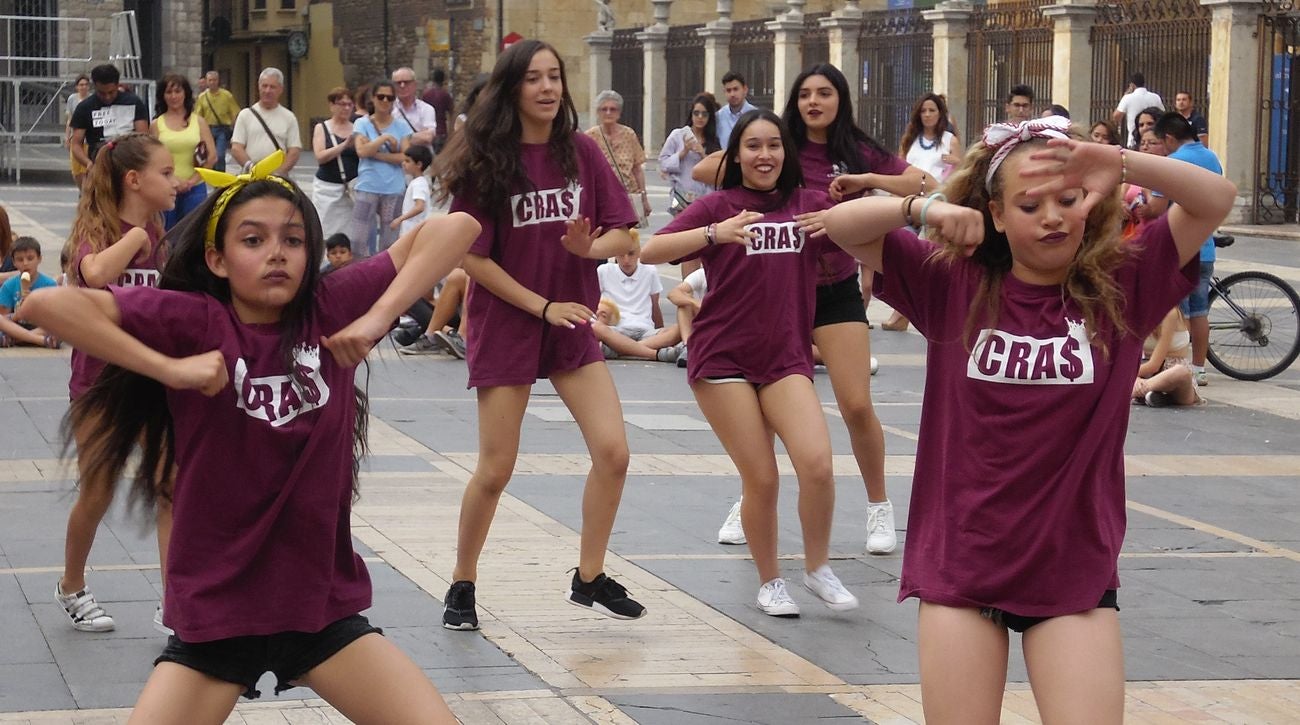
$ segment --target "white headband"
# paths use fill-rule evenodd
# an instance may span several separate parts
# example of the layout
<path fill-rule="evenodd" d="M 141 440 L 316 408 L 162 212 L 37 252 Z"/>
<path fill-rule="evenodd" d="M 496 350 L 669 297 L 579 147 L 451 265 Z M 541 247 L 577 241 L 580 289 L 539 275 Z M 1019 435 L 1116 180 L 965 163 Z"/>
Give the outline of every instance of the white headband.
<path fill-rule="evenodd" d="M 1036 138 L 1051 138 L 1068 139 L 1070 120 L 1059 116 L 1050 116 L 1045 118 L 1033 119 L 1015 124 L 1005 123 L 993 123 L 985 129 L 982 140 L 986 147 L 996 149 L 989 166 L 985 182 L 986 189 L 990 188 L 993 177 L 1000 165 L 1020 143 Z"/>

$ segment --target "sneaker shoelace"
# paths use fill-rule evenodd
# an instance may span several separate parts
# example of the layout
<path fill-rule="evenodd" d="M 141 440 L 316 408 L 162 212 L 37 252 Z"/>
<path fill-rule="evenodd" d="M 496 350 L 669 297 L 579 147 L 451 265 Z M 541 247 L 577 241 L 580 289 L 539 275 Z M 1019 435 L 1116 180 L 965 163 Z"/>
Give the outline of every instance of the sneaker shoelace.
<path fill-rule="evenodd" d="M 868 528 L 869 534 L 882 534 L 887 532 L 885 511 L 883 507 L 870 507 L 868 511 Z"/>
<path fill-rule="evenodd" d="M 736 524 L 740 521 L 741 513 L 741 508 L 739 502 L 733 506 L 724 524 L 724 525 L 728 526 Z"/>
<path fill-rule="evenodd" d="M 829 592 L 841 598 L 847 598 L 851 596 L 847 590 L 832 572 L 828 572 L 813 574 L 814 578 L 820 582 Z"/>
<path fill-rule="evenodd" d="M 793 601 L 788 593 L 784 579 L 778 578 L 772 582 L 771 590 L 772 594 L 770 604 L 779 604 Z"/>
<path fill-rule="evenodd" d="M 627 590 L 620 584 L 608 576 L 604 576 L 600 582 L 596 583 L 595 590 L 597 593 L 602 594 L 607 601 L 615 601 L 627 598 Z"/>

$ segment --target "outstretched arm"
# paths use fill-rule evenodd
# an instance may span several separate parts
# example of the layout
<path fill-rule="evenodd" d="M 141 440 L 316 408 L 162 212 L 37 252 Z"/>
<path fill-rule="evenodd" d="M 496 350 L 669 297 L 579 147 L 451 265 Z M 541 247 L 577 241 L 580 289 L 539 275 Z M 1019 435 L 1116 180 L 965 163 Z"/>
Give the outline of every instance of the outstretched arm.
<path fill-rule="evenodd" d="M 100 290 L 90 290 L 74 287 L 55 287 L 33 291 L 16 317 L 32 321 L 45 330 L 89 355 L 148 377 L 174 389 L 197 389 L 209 397 L 224 388 L 228 379 L 225 364 L 220 351 L 215 350 L 190 357 L 174 358 L 157 351 L 122 329 L 120 310 L 111 292 Z"/>
<path fill-rule="evenodd" d="M 763 218 L 763 213 L 754 211 L 742 211 L 732 217 L 715 224 L 664 234 L 655 234 L 642 248 L 641 261 L 646 264 L 658 264 L 681 259 L 709 245 L 730 243 L 747 244 L 757 234 L 745 228 L 749 225 L 755 223 Z"/>
<path fill-rule="evenodd" d="M 912 196 L 901 199 L 873 196 L 838 204 L 826 212 L 823 217 L 825 231 L 830 238 L 855 257 L 868 269 L 874 272 L 882 271 L 882 238 L 888 232 L 908 224 L 909 219 L 919 221 L 924 209 L 924 221 L 933 238 L 961 248 L 967 256 L 983 241 L 984 221 L 980 213 L 972 209 L 931 199 L 922 199 Z"/>
<path fill-rule="evenodd" d="M 460 263 L 482 228 L 473 217 L 460 211 L 450 215 L 428 219 L 415 230 L 402 237 L 387 250 L 398 274 L 385 291 L 366 313 L 343 329 L 322 341 L 340 364 L 350 367 L 359 363 L 378 339 L 388 331 L 391 322 Z"/>
<path fill-rule="evenodd" d="M 625 253 L 635 245 L 630 233 L 625 228 L 617 228 L 606 231 L 601 227 L 591 228 L 590 219 L 579 218 L 565 222 L 565 232 L 561 238 L 561 243 L 570 253 L 584 258 L 604 260 Z"/>

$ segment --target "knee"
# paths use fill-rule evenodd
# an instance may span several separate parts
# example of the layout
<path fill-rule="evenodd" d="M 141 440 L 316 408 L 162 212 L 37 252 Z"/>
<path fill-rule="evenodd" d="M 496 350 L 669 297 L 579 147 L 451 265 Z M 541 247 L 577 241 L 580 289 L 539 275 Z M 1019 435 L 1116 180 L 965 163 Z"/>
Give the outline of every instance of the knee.
<path fill-rule="evenodd" d="M 834 482 L 833 463 L 829 450 L 824 456 L 820 456 L 813 460 L 805 462 L 799 467 L 799 473 L 798 477 L 801 490 L 814 488 L 821 489 L 834 488 Z"/>
<path fill-rule="evenodd" d="M 594 469 L 605 476 L 621 479 L 626 478 L 630 462 L 630 453 L 625 440 L 623 441 L 612 441 L 593 446 L 590 452 Z"/>
<path fill-rule="evenodd" d="M 856 426 L 865 426 L 875 419 L 874 408 L 869 394 L 859 395 L 846 396 L 846 399 L 837 401 L 840 413 L 849 425 Z"/>
<path fill-rule="evenodd" d="M 494 498 L 499 497 L 505 490 L 512 476 L 513 470 L 513 460 L 507 463 L 488 460 L 481 458 L 474 472 L 470 484 L 473 489 Z"/>

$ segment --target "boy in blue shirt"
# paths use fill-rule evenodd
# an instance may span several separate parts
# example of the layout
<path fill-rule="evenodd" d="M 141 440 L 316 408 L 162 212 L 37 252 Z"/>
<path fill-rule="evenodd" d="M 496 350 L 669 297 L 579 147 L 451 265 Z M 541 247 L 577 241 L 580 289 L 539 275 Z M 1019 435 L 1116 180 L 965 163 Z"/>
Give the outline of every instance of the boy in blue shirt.
<path fill-rule="evenodd" d="M 13 264 L 20 274 L 9 279 L 0 286 L 0 347 L 9 347 L 16 343 L 53 348 L 59 348 L 60 342 L 39 328 L 31 328 L 13 320 L 12 317 L 32 290 L 58 285 L 54 279 L 39 272 L 41 249 L 39 242 L 32 237 L 24 236 L 15 240 L 12 252 Z"/>

